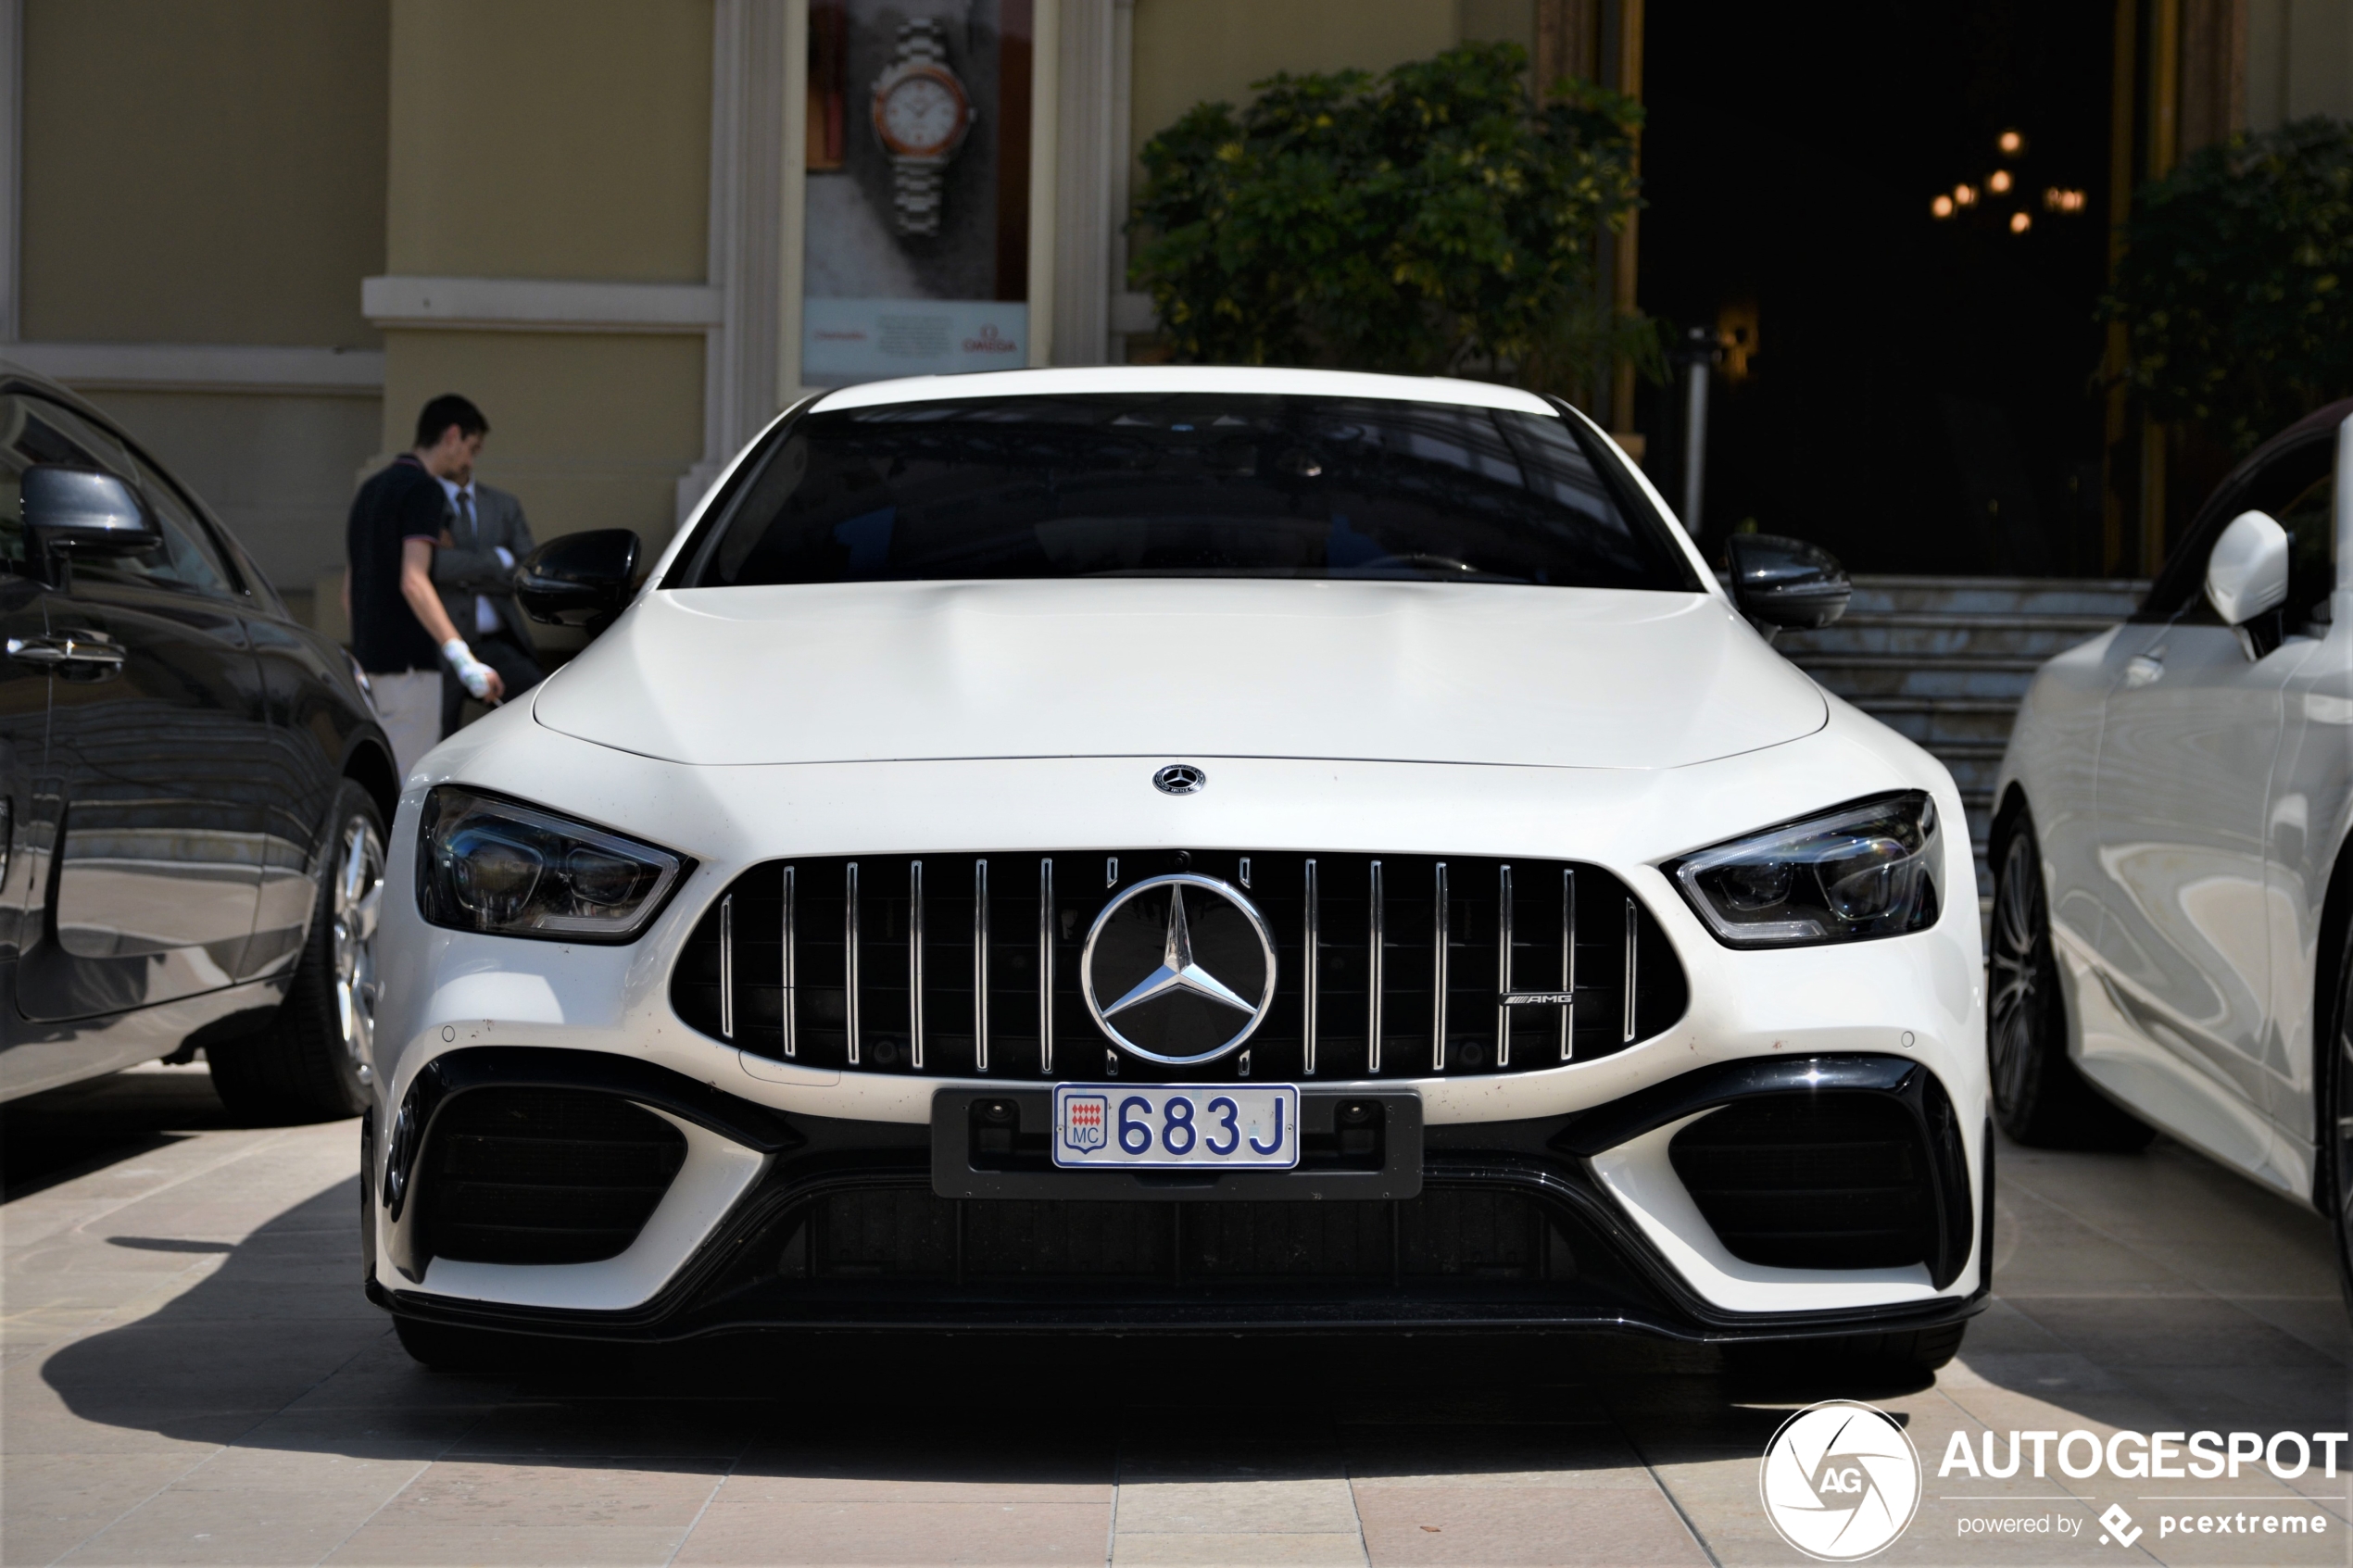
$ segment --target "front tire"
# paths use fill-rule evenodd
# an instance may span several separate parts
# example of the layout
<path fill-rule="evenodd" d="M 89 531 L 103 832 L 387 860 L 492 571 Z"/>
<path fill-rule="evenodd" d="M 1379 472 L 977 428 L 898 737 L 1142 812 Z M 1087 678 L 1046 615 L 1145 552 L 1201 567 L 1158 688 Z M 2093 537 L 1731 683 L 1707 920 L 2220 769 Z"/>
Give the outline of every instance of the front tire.
<path fill-rule="evenodd" d="M 2019 1143 L 2034 1147 L 2082 1150 L 2132 1151 L 2147 1147 L 2155 1131 L 2095 1092 L 2068 1057 L 2065 1007 L 2052 940 L 2040 853 L 2031 814 L 2022 805 L 2007 820 L 1994 847 L 1994 896 L 1989 956 L 1988 1054 L 1994 1115 L 2004 1133 Z"/>
<path fill-rule="evenodd" d="M 371 796 L 347 779 L 340 784 L 332 819 L 335 827 L 308 934 L 283 1002 L 272 1022 L 259 1032 L 207 1050 L 215 1088 L 232 1113 L 253 1123 L 281 1123 L 333 1120 L 360 1113 L 370 1103 L 373 1075 L 373 1031 L 377 986 L 374 952 L 385 854 L 384 822 Z"/>

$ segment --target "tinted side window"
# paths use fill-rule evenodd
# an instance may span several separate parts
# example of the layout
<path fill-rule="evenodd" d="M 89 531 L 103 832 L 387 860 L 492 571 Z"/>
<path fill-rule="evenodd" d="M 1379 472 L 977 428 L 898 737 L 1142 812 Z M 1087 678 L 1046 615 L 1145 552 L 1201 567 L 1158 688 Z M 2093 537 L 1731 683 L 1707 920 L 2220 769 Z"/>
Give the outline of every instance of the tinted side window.
<path fill-rule="evenodd" d="M 27 539 L 22 521 L 21 475 L 25 468 L 38 464 L 54 464 L 86 469 L 111 467 L 57 419 L 51 417 L 51 406 L 19 395 L 0 396 L 0 569 L 21 573 L 27 566 Z"/>
<path fill-rule="evenodd" d="M 2289 535 L 2291 550 L 2289 594 L 2285 605 L 2285 625 L 2292 633 L 2326 621 L 2335 580 L 2334 509 L 2335 486 L 2333 467 L 2286 502 L 2273 515 Z"/>
<path fill-rule="evenodd" d="M 100 465 L 131 482 L 140 492 L 164 537 L 158 547 L 137 555 L 87 557 L 75 561 L 76 583 L 108 583 L 193 591 L 215 595 L 233 595 L 233 581 L 202 524 L 159 472 L 98 427 L 57 405 L 36 403 L 31 422 L 70 433 L 79 444 L 95 453 Z"/>
<path fill-rule="evenodd" d="M 2185 623 L 2220 623 L 2204 595 L 2205 575 L 2213 546 L 2232 520 L 2249 509 L 2269 513 L 2289 532 L 2294 548 L 2285 627 L 2292 632 L 2303 629 L 2315 598 L 2323 607 L 2333 585 L 2330 520 L 2335 445 L 2334 433 L 2326 431 L 2272 456 L 2258 470 L 2210 496 L 2188 539 L 2171 557 L 2136 621 L 2176 621 Z"/>

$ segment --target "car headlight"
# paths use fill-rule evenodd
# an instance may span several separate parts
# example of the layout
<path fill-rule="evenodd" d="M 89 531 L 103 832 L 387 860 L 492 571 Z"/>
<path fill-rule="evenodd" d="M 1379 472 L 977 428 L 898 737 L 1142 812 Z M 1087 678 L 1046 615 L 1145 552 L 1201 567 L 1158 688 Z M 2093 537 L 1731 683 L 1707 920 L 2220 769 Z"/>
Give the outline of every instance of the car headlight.
<path fill-rule="evenodd" d="M 669 851 L 523 805 L 447 784 L 430 791 L 424 803 L 419 840 L 418 895 L 422 917 L 434 925 L 512 936 L 582 942 L 625 942 L 641 934 L 689 863 Z"/>
<path fill-rule="evenodd" d="M 1692 853 L 1665 868 L 1718 939 L 1729 946 L 1749 947 L 1810 945 L 1889 936 L 1923 929 L 1936 922 L 1940 906 L 1937 875 L 1941 848 L 1938 816 L 1927 793 L 1913 791 L 1862 801 Z"/>

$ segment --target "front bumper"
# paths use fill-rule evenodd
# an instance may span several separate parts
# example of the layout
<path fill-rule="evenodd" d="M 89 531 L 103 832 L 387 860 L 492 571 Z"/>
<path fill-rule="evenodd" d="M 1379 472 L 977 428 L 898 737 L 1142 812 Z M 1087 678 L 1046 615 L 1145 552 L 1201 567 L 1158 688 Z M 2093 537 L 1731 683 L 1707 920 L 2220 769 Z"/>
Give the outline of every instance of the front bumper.
<path fill-rule="evenodd" d="M 1986 1282 L 1982 973 L 1966 839 L 1950 835 L 1945 919 L 1920 934 L 1823 947 L 1736 952 L 1714 941 L 1655 866 L 1663 858 L 1842 797 L 1932 784 L 1946 820 L 1959 821 L 1959 799 L 1933 761 L 1859 719 L 1772 751 L 1659 773 L 1219 759 L 1217 789 L 1179 800 L 1152 791 L 1134 758 L 699 769 L 621 754 L 535 729 L 520 709 L 467 729 L 410 780 L 391 842 L 410 847 L 424 790 L 451 780 L 520 797 L 678 849 L 698 868 L 638 942 L 610 947 L 519 940 L 427 927 L 417 914 L 411 854 L 390 856 L 380 942 L 379 1106 L 371 1120 L 371 1273 L 378 1298 L 401 1313 L 565 1334 L 660 1338 L 758 1324 L 1114 1327 L 1617 1325 L 1699 1339 L 1927 1327 L 1973 1311 Z M 1344 1060 L 1311 1081 L 1339 1094 L 1414 1097 L 1422 1124 L 1418 1189 L 1206 1202 L 1177 1195 L 1072 1206 L 1008 1188 L 943 1196 L 933 1163 L 934 1099 L 943 1091 L 1002 1096 L 1043 1087 L 1000 1077 L 796 1063 L 734 1047 L 681 1016 L 673 985 L 693 934 L 746 869 L 774 859 L 782 841 L 819 853 L 963 854 L 978 844 L 1034 856 L 1073 845 L 1326 847 L 1333 852 L 1547 858 L 1602 866 L 1644 907 L 1688 976 L 1688 1006 L 1671 1027 L 1612 1053 L 1506 1073 L 1457 1066 L 1409 1078 L 1352 1079 Z M 1866 1095 L 1937 1085 L 1955 1130 L 1937 1157 L 1939 1204 L 1969 1203 L 1917 1258 L 1855 1267 L 1759 1262 L 1722 1238 L 1677 1168 L 1677 1144 L 1717 1117 L 1673 1087 L 1762 1073 L 1802 1100 L 1806 1074 L 1859 1062 L 1887 1080 Z M 628 1248 L 588 1261 L 464 1262 L 405 1240 L 387 1170 L 430 1150 L 425 1101 L 479 1067 L 521 1083 L 617 1094 L 661 1120 L 642 1143 L 670 1140 L 677 1172 Z M 1078 1274 L 1007 1260 L 1008 1227 L 1029 1225 L 1035 1248 L 1114 1208 L 1087 1249 L 1105 1265 Z"/>
<path fill-rule="evenodd" d="M 1900 1058 L 1860 1054 L 1756 1060 L 1702 1068 L 1581 1113 L 1423 1128 L 1413 1098 L 1386 1088 L 1319 1090 L 1303 1122 L 1313 1150 L 1339 1104 L 1382 1099 L 1381 1141 L 1353 1160 L 1338 1149 L 1293 1173 L 1181 1189 L 1129 1176 L 1076 1198 L 1045 1197 L 1057 1176 L 983 1155 L 966 1135 L 968 1100 L 1001 1091 L 943 1091 L 931 1126 L 781 1113 L 640 1060 L 599 1051 L 490 1047 L 447 1052 L 412 1081 L 387 1144 L 367 1159 L 372 1300 L 408 1317 L 558 1336 L 654 1342 L 745 1329 L 1010 1329 L 1105 1330 L 1613 1328 L 1693 1341 L 1776 1339 L 1931 1327 L 1970 1316 L 1984 1303 L 1991 1131 L 1965 1137 L 1951 1099 L 1928 1068 Z M 1722 1107 L 1819 1103 L 1821 1097 L 1881 1106 L 1915 1129 L 1928 1198 L 1921 1262 L 1909 1269 L 1821 1271 L 1756 1267 L 1662 1223 L 1642 1181 L 1643 1149 Z M 556 1091 L 611 1097 L 656 1113 L 687 1141 L 683 1165 L 635 1242 L 612 1259 L 575 1263 L 488 1263 L 437 1257 L 428 1188 L 450 1107 L 471 1095 Z M 1733 1311 L 1693 1286 L 1694 1263 L 1769 1292 L 1757 1310 Z"/>

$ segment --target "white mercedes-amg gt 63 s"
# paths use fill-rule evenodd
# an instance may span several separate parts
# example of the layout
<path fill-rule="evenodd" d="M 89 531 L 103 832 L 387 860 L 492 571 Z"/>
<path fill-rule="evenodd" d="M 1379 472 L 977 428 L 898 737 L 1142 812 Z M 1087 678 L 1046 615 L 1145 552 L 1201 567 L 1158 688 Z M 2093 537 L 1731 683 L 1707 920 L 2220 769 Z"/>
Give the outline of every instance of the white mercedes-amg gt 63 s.
<path fill-rule="evenodd" d="M 2031 686 L 1996 784 L 1990 1057 L 1994 1105 L 2004 1129 L 2023 1143 L 2139 1148 L 2158 1128 L 2334 1219 L 2343 1258 L 2353 1210 L 2353 399 L 2319 411 L 2259 448 L 2216 489 L 2132 621 L 2046 663 Z"/>
<path fill-rule="evenodd" d="M 1844 604 L 1836 563 L 1793 541 L 1743 539 L 1729 597 L 1635 469 L 1567 405 L 1492 384 L 1302 371 L 1117 367 L 927 379 L 835 390 L 794 406 L 741 456 L 634 594 L 635 539 L 608 532 L 548 545 L 517 579 L 534 614 L 610 629 L 538 690 L 443 744 L 403 784 L 383 905 L 377 1109 L 368 1122 L 368 1286 L 422 1359 L 462 1362 L 529 1336 L 647 1341 L 749 1328 L 1614 1327 L 1925 1368 L 1948 1358 L 1985 1294 L 1990 1165 L 1979 920 L 1962 803 L 1944 768 L 1781 660 L 1755 625 L 1823 623 Z"/>

